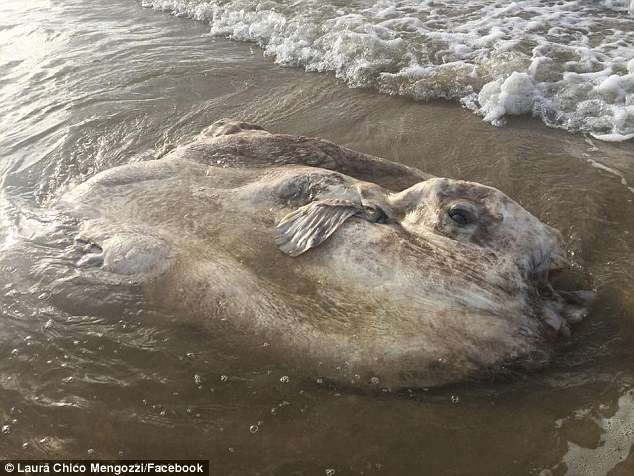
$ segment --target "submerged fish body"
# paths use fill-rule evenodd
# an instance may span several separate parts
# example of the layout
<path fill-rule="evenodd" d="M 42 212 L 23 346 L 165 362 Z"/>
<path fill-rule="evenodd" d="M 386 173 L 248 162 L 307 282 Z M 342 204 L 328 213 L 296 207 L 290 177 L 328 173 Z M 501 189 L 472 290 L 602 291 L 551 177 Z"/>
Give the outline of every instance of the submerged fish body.
<path fill-rule="evenodd" d="M 431 386 L 452 383 L 517 364 L 529 368 L 547 363 L 556 335 L 569 333 L 569 323 L 586 315 L 586 295 L 557 293 L 548 282 L 548 273 L 566 261 L 561 236 L 497 189 L 470 182 L 432 177 L 414 169 L 369 156 L 321 140 L 270 133 L 247 123 L 219 120 L 190 143 L 180 146 L 159 160 L 121 166 L 99 174 L 64 195 L 53 209 L 77 223 L 72 279 L 58 280 L 54 289 L 62 296 L 82 282 L 115 286 L 119 295 L 128 287 L 141 294 L 143 303 L 171 310 L 181 318 L 203 323 L 214 331 L 220 321 L 268 343 L 283 358 L 314 367 L 327 378 L 379 382 L 389 386 Z"/>

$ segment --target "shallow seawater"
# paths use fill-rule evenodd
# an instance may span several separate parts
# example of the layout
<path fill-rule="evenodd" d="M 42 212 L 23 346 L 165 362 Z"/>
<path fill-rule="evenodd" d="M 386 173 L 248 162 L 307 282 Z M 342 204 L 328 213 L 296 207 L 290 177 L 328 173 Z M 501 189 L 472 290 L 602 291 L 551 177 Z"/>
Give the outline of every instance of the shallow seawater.
<path fill-rule="evenodd" d="M 0 457 L 210 458 L 215 475 L 266 475 L 383 474 L 541 474 L 633 474 L 634 465 L 634 147 L 631 142 L 612 144 L 546 127 L 530 117 L 513 118 L 504 128 L 495 128 L 456 104 L 441 102 L 419 103 L 407 98 L 381 95 L 371 89 L 351 89 L 332 75 L 279 67 L 255 46 L 214 37 L 206 24 L 164 14 L 125 0 L 95 4 L 86 0 L 10 1 L 3 3 L 0 24 L 0 229 L 2 265 L 0 307 Z M 185 142 L 221 116 L 247 120 L 279 132 L 319 136 L 362 151 L 411 165 L 433 174 L 477 181 L 500 188 L 544 221 L 562 230 L 574 261 L 599 292 L 592 313 L 560 347 L 551 367 L 500 381 L 467 383 L 449 388 L 395 392 L 332 387 L 293 362 L 270 358 L 260 343 L 247 344 L 229 331 L 213 334 L 138 300 L 94 293 L 84 307 L 63 308 L 45 283 L 58 268 L 44 266 L 28 278 L 16 272 L 26 256 L 35 261 L 41 252 L 36 238 L 15 249 L 15 229 L 28 230 L 29 221 L 73 185 L 112 166 L 159 157 L 172 145 Z"/>
<path fill-rule="evenodd" d="M 634 137 L 634 4 L 629 0 L 470 0 L 383 0 L 375 1 L 299 0 L 294 2 L 237 0 L 141 0 L 142 5 L 209 23 L 213 33 L 239 40 L 256 42 L 280 64 L 298 66 L 310 71 L 332 71 L 349 85 L 374 88 L 388 94 L 408 96 L 418 99 L 442 98 L 458 101 L 481 115 L 484 120 L 499 125 L 505 123 L 507 115 L 531 113 L 549 126 L 590 133 L 603 140 L 618 141 Z"/>

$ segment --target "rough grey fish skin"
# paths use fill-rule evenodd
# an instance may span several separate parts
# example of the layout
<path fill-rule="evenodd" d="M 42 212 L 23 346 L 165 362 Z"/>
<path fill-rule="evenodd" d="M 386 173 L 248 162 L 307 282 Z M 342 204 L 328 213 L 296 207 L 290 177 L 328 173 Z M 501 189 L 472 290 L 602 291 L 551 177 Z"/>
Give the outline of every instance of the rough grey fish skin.
<path fill-rule="evenodd" d="M 270 349 L 281 359 L 293 359 L 308 371 L 337 381 L 378 382 L 389 387 L 442 385 L 503 371 L 509 365 L 531 368 L 548 363 L 556 338 L 570 333 L 570 324 L 586 316 L 591 293 L 560 293 L 549 284 L 549 271 L 565 266 L 565 249 L 561 235 L 497 189 L 472 182 L 434 177 L 412 168 L 362 154 L 320 139 L 274 134 L 252 124 L 227 120 L 216 122 L 189 143 L 177 147 L 159 160 L 130 164 L 102 172 L 65 194 L 51 211 L 77 224 L 68 239 L 76 246 L 65 254 L 73 257 L 63 278 L 52 276 L 50 286 L 63 302 L 86 307 L 96 288 L 100 299 L 115 300 L 129 292 L 141 297 L 125 301 L 172 310 L 179 318 L 198 323 L 216 333 L 226 322 L 237 332 L 271 344 Z"/>

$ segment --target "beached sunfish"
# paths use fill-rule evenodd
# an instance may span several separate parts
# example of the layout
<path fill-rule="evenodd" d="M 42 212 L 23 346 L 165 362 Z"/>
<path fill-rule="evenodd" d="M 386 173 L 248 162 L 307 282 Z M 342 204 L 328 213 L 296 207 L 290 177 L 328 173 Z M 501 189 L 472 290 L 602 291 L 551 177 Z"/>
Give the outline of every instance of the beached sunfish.
<path fill-rule="evenodd" d="M 245 122 L 217 121 L 189 143 L 176 148 L 161 159 L 117 167 L 98 174 L 64 195 L 54 208 L 80 223 L 75 241 L 81 253 L 75 263 L 77 275 L 112 283 L 133 283 L 141 289 L 145 301 L 212 328 L 219 320 L 267 344 L 282 358 L 313 366 L 320 375 L 337 380 L 371 382 L 393 387 L 442 385 L 498 372 L 509 367 L 536 367 L 548 361 L 556 336 L 569 334 L 570 324 L 585 317 L 591 292 L 557 292 L 549 282 L 549 273 L 566 265 L 561 233 L 543 223 L 499 190 L 477 183 L 430 176 L 412 168 L 371 157 L 319 139 L 275 134 Z"/>

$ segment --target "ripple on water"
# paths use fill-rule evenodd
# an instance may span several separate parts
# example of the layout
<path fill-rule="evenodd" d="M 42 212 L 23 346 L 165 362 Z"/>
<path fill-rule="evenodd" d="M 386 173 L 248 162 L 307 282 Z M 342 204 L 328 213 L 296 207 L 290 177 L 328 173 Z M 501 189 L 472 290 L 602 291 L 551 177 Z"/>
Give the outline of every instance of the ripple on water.
<path fill-rule="evenodd" d="M 292 3 L 273 1 L 264 4 L 240 0 L 222 1 L 142 0 L 141 5 L 210 23 L 212 34 L 257 43 L 280 64 L 302 67 L 308 71 L 332 71 L 352 87 L 372 87 L 388 94 L 408 96 L 423 100 L 438 98 L 458 100 L 493 124 L 502 125 L 505 115 L 530 114 L 539 117 L 548 125 L 576 132 L 587 132 L 602 140 L 619 141 L 634 138 L 634 14 L 629 16 L 626 8 L 616 2 L 596 2 L 523 0 L 512 2 L 481 0 L 475 2 L 447 1 L 382 0 L 371 5 L 353 3 L 300 1 Z"/>

